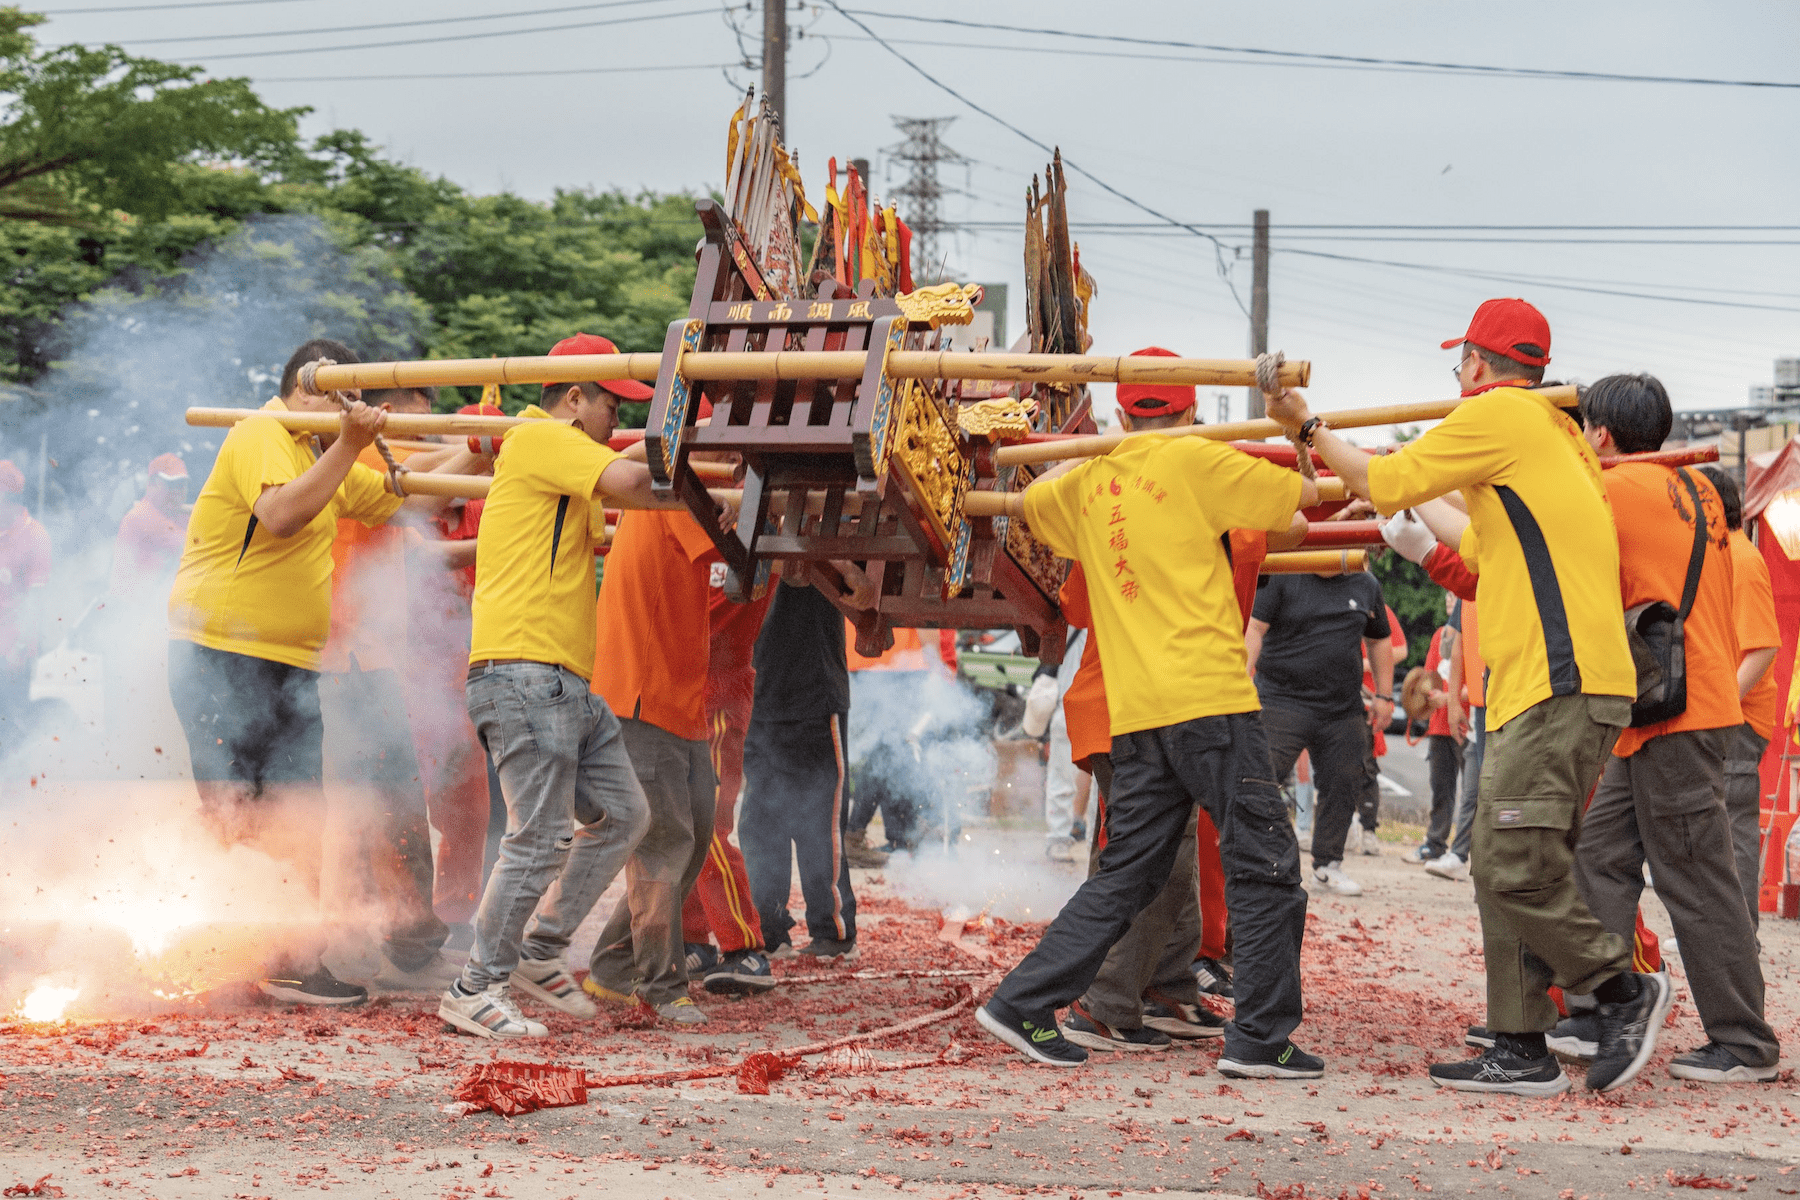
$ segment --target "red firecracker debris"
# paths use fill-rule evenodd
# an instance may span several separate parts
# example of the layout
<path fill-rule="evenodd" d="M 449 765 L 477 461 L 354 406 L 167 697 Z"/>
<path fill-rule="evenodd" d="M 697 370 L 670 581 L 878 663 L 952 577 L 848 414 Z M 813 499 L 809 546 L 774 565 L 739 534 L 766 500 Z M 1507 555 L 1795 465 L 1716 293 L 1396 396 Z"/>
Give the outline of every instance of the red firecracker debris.
<path fill-rule="evenodd" d="M 0 1192 L 0 1196 L 9 1197 L 61 1197 L 65 1194 L 62 1188 L 48 1183 L 52 1174 L 46 1174 L 30 1184 L 20 1183 L 9 1186 Z"/>
<path fill-rule="evenodd" d="M 770 1082 L 779 1079 L 798 1063 L 799 1058 L 764 1052 L 758 1052 L 747 1056 L 736 1071 L 738 1091 L 743 1094 L 768 1095 Z"/>
<path fill-rule="evenodd" d="M 1672 1168 L 1665 1171 L 1669 1187 L 1683 1187 L 1699 1189 L 1733 1190 L 1736 1185 L 1722 1177 L 1714 1177 L 1699 1173 L 1689 1176 L 1677 1175 Z"/>
<path fill-rule="evenodd" d="M 473 1106 L 469 1111 L 488 1109 L 508 1117 L 544 1108 L 586 1105 L 587 1100 L 586 1074 L 581 1069 L 555 1065 L 502 1061 L 475 1066 L 457 1086 L 454 1095 L 458 1101 Z"/>

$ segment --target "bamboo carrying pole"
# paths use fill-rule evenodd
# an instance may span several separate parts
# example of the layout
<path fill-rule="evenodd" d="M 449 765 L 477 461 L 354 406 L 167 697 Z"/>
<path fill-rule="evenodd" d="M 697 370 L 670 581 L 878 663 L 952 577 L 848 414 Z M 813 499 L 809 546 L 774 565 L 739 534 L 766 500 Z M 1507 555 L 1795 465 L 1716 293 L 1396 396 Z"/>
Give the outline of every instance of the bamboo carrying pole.
<path fill-rule="evenodd" d="M 1361 571 L 1365 567 L 1367 551 L 1361 547 L 1329 550 L 1303 550 L 1273 553 L 1266 557 L 1260 569 L 1262 574 L 1343 574 Z"/>
<path fill-rule="evenodd" d="M 888 373 L 899 378 L 984 380 L 1081 384 L 1104 382 L 1208 386 L 1253 386 L 1256 382 L 1255 361 L 1123 356 L 894 351 L 886 358 Z M 597 382 L 621 380 L 655 381 L 662 363 L 661 354 L 633 353 L 345 364 L 317 367 L 313 385 L 323 391 L 374 388 Z M 861 377 L 869 362 L 863 351 L 810 351 L 746 352 L 693 351 L 681 357 L 681 375 L 694 381 L 841 379 Z M 1305 387 L 1310 379 L 1310 362 L 1284 362 L 1278 376 L 1283 387 Z"/>
<path fill-rule="evenodd" d="M 1133 434 L 1115 433 L 1000 447 L 993 452 L 996 467 L 1054 461 L 1107 454 Z M 1464 401 L 1460 398 L 1382 406 L 1316 414 L 1328 425 L 1337 429 L 1358 428 L 1440 419 L 1447 416 Z M 1195 436 L 1215 440 L 1258 439 L 1283 435 L 1285 431 L 1271 418 L 1219 424 L 1183 426 L 1155 431 L 1159 436 Z M 1538 393 L 1560 408 L 1577 404 L 1577 389 L 1571 385 L 1540 389 Z"/>
<path fill-rule="evenodd" d="M 496 436 L 521 423 L 522 418 L 481 416 L 475 415 L 389 413 L 383 432 L 400 437 L 445 434 L 460 436 Z M 186 423 L 191 426 L 228 428 L 249 417 L 264 416 L 273 418 L 293 433 L 334 434 L 340 431 L 340 413 L 334 410 L 309 412 L 251 409 L 195 407 L 186 410 Z"/>

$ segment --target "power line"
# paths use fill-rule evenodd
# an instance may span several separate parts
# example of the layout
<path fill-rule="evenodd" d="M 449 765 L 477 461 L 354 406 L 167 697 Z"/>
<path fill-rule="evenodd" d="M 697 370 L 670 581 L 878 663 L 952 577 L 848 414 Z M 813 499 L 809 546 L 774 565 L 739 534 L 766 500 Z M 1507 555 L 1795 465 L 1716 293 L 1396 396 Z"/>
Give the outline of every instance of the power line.
<path fill-rule="evenodd" d="M 480 21 L 527 17 L 670 2 L 670 0 L 606 0 L 606 2 L 509 12 L 347 26 L 274 31 L 170 37 L 125 39 L 133 45 L 147 45 L 343 33 Z"/>
<path fill-rule="evenodd" d="M 1243 47 L 1021 26 L 871 10 L 845 10 L 833 0 L 827 1 L 844 16 L 857 15 L 983 30 L 1167 48 L 1178 48 L 1293 61 L 1385 67 L 1499 77 L 1566 79 L 1601 82 L 1629 82 L 1800 90 L 1800 82 L 1747 80 L 1499 66 Z M 874 37 L 873 31 L 862 25 L 864 31 Z"/>
<path fill-rule="evenodd" d="M 1631 225 L 1627 224 L 1583 225 L 1541 224 L 1537 225 L 1459 224 L 1372 224 L 1348 223 L 1309 224 L 1283 222 L 1277 227 L 1282 230 L 1327 231 L 1431 231 L 1560 232 L 1564 231 L 1619 232 L 1800 232 L 1800 225 Z M 1071 222 L 1071 229 L 1162 229 L 1164 225 L 1154 222 L 1101 221 Z M 1230 231 L 1249 230 L 1254 227 L 1247 223 L 1194 222 L 1197 226 L 1208 229 Z"/>
<path fill-rule="evenodd" d="M 206 62 L 265 57 L 284 57 L 303 54 L 341 52 L 372 48 L 385 48 L 433 44 L 549 32 L 559 33 L 579 29 L 672 19 L 700 15 L 716 15 L 717 9 L 708 8 L 670 13 L 656 14 L 519 29 L 505 29 L 444 36 L 335 46 L 304 47 L 291 49 L 204 55 Z"/>
<path fill-rule="evenodd" d="M 1601 295 L 1682 303 L 1705 306 L 1780 312 L 1800 312 L 1800 307 L 1772 305 L 1684 296 L 1658 295 L 1613 288 L 1554 281 L 1552 279 L 1431 264 L 1385 260 L 1306 249 L 1276 247 L 1282 253 L 1338 261 L 1373 265 L 1509 283 L 1519 283 Z"/>
<path fill-rule="evenodd" d="M 114 6 L 71 9 L 43 10 L 43 15 L 54 17 L 68 15 L 144 12 L 198 8 L 233 7 L 257 4 L 303 2 L 312 2 L 312 0 L 189 0 L 189 2 L 130 6 Z"/>
<path fill-rule="evenodd" d="M 1056 150 L 940 80 L 887 42 L 835 0 L 824 0 L 827 4 L 928 82 L 970 108 L 1012 132 L 1045 153 L 1055 154 Z M 1240 310 L 1248 317 L 1249 313 L 1232 280 L 1224 252 L 1227 247 L 1219 238 L 1199 228 L 1172 218 L 1129 195 L 1065 157 L 1063 166 L 1087 179 L 1108 193 L 1153 217 L 1209 241 L 1213 245 L 1217 273 L 1229 289 Z"/>
<path fill-rule="evenodd" d="M 412 74 L 367 74 L 340 76 L 255 77 L 258 84 L 281 82 L 380 82 L 415 80 L 453 80 L 622 74 L 627 73 L 654 73 L 688 71 L 712 71 L 739 65 L 735 63 L 702 63 L 646 66 L 579 68 L 571 69 L 474 72 L 451 72 Z"/>

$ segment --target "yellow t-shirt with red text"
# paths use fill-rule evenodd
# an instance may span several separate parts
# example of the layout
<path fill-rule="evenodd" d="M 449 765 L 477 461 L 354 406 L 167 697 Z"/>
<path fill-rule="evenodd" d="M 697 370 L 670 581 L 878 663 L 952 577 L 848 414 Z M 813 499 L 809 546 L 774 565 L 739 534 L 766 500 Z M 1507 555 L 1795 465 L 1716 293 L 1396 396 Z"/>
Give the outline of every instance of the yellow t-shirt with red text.
<path fill-rule="evenodd" d="M 1024 493 L 1025 515 L 1034 533 L 1058 554 L 1081 562 L 1104 675 L 1113 736 L 1209 716 L 1258 711 L 1261 705 L 1247 673 L 1242 621 L 1223 538 L 1232 528 L 1286 531 L 1298 504 L 1301 476 L 1210 439 L 1145 433 L 1057 478 L 1035 483 Z"/>

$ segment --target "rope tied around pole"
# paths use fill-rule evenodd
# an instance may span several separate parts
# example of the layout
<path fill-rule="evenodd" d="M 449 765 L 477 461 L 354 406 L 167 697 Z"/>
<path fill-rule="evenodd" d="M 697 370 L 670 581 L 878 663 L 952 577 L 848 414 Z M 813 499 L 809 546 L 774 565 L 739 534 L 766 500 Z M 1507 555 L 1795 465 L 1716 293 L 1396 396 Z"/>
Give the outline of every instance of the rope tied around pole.
<path fill-rule="evenodd" d="M 390 490 L 397 496 L 404 498 L 408 496 L 401 479 L 409 470 L 395 458 L 385 439 L 379 433 L 374 436 L 374 444 L 387 468 L 387 479 Z M 308 394 L 326 395 L 317 388 L 316 373 L 321 366 L 337 366 L 336 361 L 329 358 L 319 358 L 303 364 L 299 369 L 298 378 L 300 385 Z M 349 412 L 352 401 L 344 391 L 333 391 L 327 394 L 338 403 L 342 411 Z"/>
<path fill-rule="evenodd" d="M 1279 397 L 1283 392 L 1279 379 L 1280 369 L 1286 360 L 1282 351 L 1260 353 L 1256 359 L 1256 373 L 1259 390 L 1268 398 Z M 1287 435 L 1297 452 L 1297 468 L 1302 476 L 1316 481 L 1318 477 L 1310 448 L 1296 433 Z"/>

